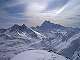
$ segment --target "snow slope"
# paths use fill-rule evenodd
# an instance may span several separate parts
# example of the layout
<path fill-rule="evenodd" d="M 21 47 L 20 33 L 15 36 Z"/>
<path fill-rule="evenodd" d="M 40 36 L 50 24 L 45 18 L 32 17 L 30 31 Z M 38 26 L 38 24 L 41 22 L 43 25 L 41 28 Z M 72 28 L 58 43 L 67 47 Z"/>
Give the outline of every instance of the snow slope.
<path fill-rule="evenodd" d="M 59 52 L 60 51 L 64 49 L 70 47 L 68 46 L 72 46 L 70 44 L 75 40 L 76 40 L 80 37 L 80 33 L 74 35 L 69 39 L 67 40 L 69 41 L 65 41 L 59 44 L 56 48 L 56 50 L 57 48 Z"/>
<path fill-rule="evenodd" d="M 48 52 L 44 50 L 28 50 L 30 51 L 26 51 L 22 53 L 17 55 L 13 58 L 10 60 L 68 60 L 68 59 L 64 57 L 54 53 Z"/>

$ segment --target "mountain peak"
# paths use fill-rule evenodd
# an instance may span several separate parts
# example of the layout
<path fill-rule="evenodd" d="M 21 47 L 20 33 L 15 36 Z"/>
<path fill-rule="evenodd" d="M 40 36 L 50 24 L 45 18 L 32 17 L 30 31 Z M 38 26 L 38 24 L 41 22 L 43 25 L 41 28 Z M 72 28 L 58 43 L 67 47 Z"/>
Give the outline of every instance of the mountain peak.
<path fill-rule="evenodd" d="M 21 27 L 25 28 L 28 27 L 24 24 L 23 23 Z"/>
<path fill-rule="evenodd" d="M 27 26 L 24 24 L 22 24 L 22 26 Z"/>
<path fill-rule="evenodd" d="M 46 20 L 46 21 L 43 22 L 45 23 L 51 23 L 51 22 Z"/>
<path fill-rule="evenodd" d="M 17 24 L 15 24 L 10 28 L 13 28 L 18 29 L 16 28 L 21 27 Z"/>
<path fill-rule="evenodd" d="M 52 28 L 50 29 L 55 28 L 59 28 L 64 27 L 64 26 L 57 24 L 52 23 L 49 21 L 44 21 L 42 25 L 41 26 L 41 27 Z"/>
<path fill-rule="evenodd" d="M 19 30 L 20 26 L 17 24 L 15 24 L 11 27 L 7 29 L 11 32 L 18 30 Z"/>
<path fill-rule="evenodd" d="M 42 25 L 48 25 L 55 24 L 50 22 L 50 21 L 44 21 Z"/>
<path fill-rule="evenodd" d="M 10 28 L 13 29 L 20 29 L 28 27 L 24 24 L 21 25 L 21 26 L 17 24 L 15 24 Z"/>
<path fill-rule="evenodd" d="M 14 24 L 13 27 L 20 26 L 18 24 Z"/>

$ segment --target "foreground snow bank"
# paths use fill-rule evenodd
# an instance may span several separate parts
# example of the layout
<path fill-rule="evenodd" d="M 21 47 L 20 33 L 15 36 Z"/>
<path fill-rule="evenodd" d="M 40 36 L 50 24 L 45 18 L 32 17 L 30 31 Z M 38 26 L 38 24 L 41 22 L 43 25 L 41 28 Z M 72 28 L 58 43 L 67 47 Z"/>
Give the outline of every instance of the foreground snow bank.
<path fill-rule="evenodd" d="M 28 50 L 30 51 L 26 51 L 18 55 L 17 55 L 12 59 L 10 60 L 68 60 L 66 58 L 57 54 L 48 52 L 44 50 Z"/>

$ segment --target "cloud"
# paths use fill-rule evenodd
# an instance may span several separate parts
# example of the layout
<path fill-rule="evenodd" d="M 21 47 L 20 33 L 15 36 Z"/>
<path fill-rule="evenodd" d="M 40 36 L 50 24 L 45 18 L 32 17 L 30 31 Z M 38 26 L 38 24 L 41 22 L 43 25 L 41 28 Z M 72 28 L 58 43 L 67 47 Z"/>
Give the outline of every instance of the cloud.
<path fill-rule="evenodd" d="M 44 20 L 48 20 L 54 23 L 58 23 L 66 26 L 79 26 L 80 18 L 79 19 L 80 11 L 80 0 L 0 0 L 0 24 L 1 26 L 5 26 L 8 25 L 6 26 L 17 23 L 20 24 L 24 23 L 29 26 L 33 26 L 40 25 Z M 1 23 L 5 23 L 4 25 Z"/>
<path fill-rule="evenodd" d="M 40 21 L 39 20 L 41 20 L 43 22 L 42 20 L 49 20 L 49 19 L 54 19 L 55 15 L 61 12 L 64 8 L 62 8 L 68 2 L 68 0 L 67 1 L 63 1 L 63 0 L 43 0 L 43 1 L 40 1 L 40 0 L 35 0 L 34 2 L 33 0 L 30 0 L 28 4 L 28 7 L 26 9 L 27 9 L 27 11 L 25 11 L 26 13 L 25 13 L 26 16 L 30 16 L 31 18 L 30 20 L 33 21 L 35 23 L 34 21 L 35 20 L 36 22 L 39 23 Z M 32 1 L 30 2 L 30 1 Z M 61 10 L 61 9 L 63 9 Z M 32 19 L 32 18 L 34 18 Z M 35 19 L 33 20 L 33 19 Z M 52 10 L 51 10 L 52 9 Z M 31 19 L 32 19 L 32 20 Z M 37 21 L 38 20 L 38 21 Z M 39 22 L 38 21 L 39 21 Z M 31 23 L 32 24 L 32 23 Z M 35 25 L 35 24 L 34 25 Z"/>
<path fill-rule="evenodd" d="M 50 0 L 48 3 L 47 10 L 59 9 L 64 6 L 64 5 L 68 3 L 69 0 Z"/>

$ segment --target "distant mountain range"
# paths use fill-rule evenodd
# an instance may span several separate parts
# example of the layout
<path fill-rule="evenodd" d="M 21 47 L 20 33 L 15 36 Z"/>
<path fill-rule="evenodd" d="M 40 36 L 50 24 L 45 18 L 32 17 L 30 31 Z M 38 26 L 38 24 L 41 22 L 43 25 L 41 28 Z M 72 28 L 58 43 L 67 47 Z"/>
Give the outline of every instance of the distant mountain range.
<path fill-rule="evenodd" d="M 36 49 L 46 50 L 50 52 L 51 52 L 51 51 L 56 53 L 57 54 L 61 55 L 71 60 L 80 60 L 80 30 L 79 28 L 65 27 L 61 25 L 52 23 L 48 21 L 44 21 L 42 25 L 40 26 L 28 28 L 30 27 L 28 27 L 24 24 L 21 26 L 20 26 L 16 24 L 13 26 L 6 29 L 0 29 L 0 60 L 9 60 L 16 55 L 24 51 L 29 50 L 38 50 Z"/>

